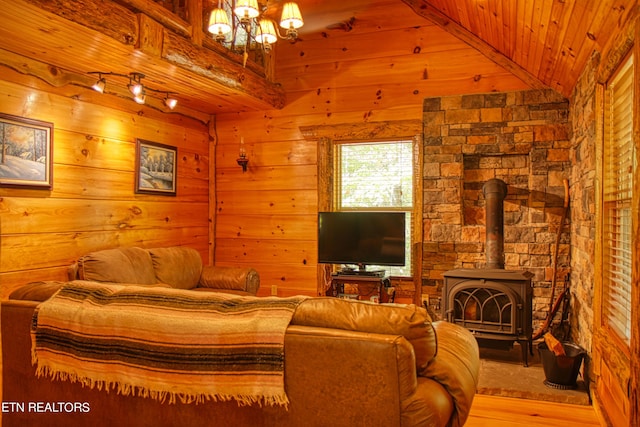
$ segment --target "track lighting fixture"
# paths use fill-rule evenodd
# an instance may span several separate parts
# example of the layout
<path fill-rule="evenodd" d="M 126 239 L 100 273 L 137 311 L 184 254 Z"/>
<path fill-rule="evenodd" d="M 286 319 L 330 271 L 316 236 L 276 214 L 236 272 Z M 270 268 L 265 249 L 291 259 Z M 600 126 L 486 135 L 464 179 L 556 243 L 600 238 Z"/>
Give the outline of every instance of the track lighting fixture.
<path fill-rule="evenodd" d="M 128 79 L 127 87 L 133 96 L 134 101 L 139 104 L 145 104 L 146 100 L 147 92 L 152 92 L 165 95 L 162 101 L 166 107 L 172 110 L 176 107 L 178 100 L 174 97 L 170 95 L 174 94 L 171 92 L 159 90 L 143 85 L 142 80 L 145 76 L 144 74 L 137 72 L 132 72 L 128 74 L 123 74 L 111 72 L 103 72 L 93 71 L 88 74 L 98 74 L 98 80 L 92 86 L 93 89 L 101 93 L 104 93 L 106 86 L 106 80 L 104 76 L 114 76 Z"/>

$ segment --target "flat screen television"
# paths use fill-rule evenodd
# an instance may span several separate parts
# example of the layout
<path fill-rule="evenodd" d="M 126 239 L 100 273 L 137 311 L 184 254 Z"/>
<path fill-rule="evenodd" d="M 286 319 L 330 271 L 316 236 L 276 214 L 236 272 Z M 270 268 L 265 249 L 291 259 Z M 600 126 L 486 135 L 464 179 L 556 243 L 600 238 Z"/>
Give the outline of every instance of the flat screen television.
<path fill-rule="evenodd" d="M 366 270 L 366 265 L 405 266 L 405 213 L 397 212 L 320 212 L 318 218 L 318 262 L 330 264 L 351 264 L 358 265 L 360 270 Z"/>

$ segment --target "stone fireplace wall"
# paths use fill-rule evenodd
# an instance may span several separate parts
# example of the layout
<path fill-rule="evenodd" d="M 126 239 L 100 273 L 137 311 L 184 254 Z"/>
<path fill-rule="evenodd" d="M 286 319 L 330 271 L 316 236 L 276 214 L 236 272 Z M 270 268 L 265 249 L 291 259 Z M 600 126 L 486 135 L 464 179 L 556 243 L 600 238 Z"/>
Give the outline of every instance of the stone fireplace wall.
<path fill-rule="evenodd" d="M 556 236 L 563 212 L 565 192 L 563 181 L 570 178 L 571 129 L 569 125 L 569 102 L 551 89 L 531 91 L 428 98 L 424 102 L 424 163 L 423 176 L 424 192 L 422 292 L 432 298 L 441 296 L 443 272 L 456 268 L 484 268 L 486 264 L 485 253 L 485 210 L 482 186 L 490 178 L 499 178 L 508 185 L 508 193 L 504 203 L 504 237 L 505 269 L 533 272 L 534 295 L 533 310 L 534 332 L 546 315 L 549 307 Z M 562 232 L 558 255 L 557 289 L 561 289 L 570 264 L 570 230 L 568 217 Z"/>
<path fill-rule="evenodd" d="M 593 313 L 596 213 L 595 179 L 596 175 L 596 146 L 598 142 L 596 95 L 596 72 L 601 57 L 595 53 L 577 83 L 572 96 L 572 104 L 570 121 L 572 125 L 572 161 L 573 167 L 571 179 L 571 224 L 572 228 L 571 235 L 571 292 L 572 296 L 571 327 L 571 338 L 583 348 L 591 351 L 594 321 Z"/>

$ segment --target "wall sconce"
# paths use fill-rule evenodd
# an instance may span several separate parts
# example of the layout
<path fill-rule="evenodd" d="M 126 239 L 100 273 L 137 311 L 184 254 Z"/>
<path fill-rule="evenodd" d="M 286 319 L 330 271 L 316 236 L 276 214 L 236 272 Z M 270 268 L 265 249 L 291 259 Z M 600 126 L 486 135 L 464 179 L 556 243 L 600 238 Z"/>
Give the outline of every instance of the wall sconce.
<path fill-rule="evenodd" d="M 147 91 L 164 94 L 163 104 L 170 109 L 173 110 L 176 106 L 178 102 L 177 99 L 172 96 L 174 93 L 151 88 L 142 84 L 142 80 L 145 76 L 144 74 L 137 72 L 132 72 L 128 74 L 123 74 L 111 72 L 104 72 L 92 71 L 87 74 L 98 74 L 98 79 L 92 88 L 98 92 L 103 93 L 105 92 L 107 82 L 104 76 L 113 76 L 125 78 L 129 80 L 127 87 L 133 96 L 134 101 L 139 104 L 145 104 Z"/>
<path fill-rule="evenodd" d="M 247 171 L 247 166 L 249 161 L 247 157 L 245 148 L 244 143 L 244 139 L 242 136 L 240 139 L 239 157 L 237 159 L 237 163 L 242 167 L 243 173 Z"/>

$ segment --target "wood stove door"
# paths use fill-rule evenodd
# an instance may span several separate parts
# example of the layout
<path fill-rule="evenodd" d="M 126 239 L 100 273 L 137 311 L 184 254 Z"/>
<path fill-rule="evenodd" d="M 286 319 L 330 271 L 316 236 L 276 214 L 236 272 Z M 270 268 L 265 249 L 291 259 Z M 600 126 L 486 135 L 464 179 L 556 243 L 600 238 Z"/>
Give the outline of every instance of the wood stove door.
<path fill-rule="evenodd" d="M 522 328 L 519 322 L 520 313 L 523 309 L 523 304 L 518 294 L 508 287 L 502 284 L 483 280 L 466 280 L 455 285 L 448 290 L 446 297 L 446 318 L 449 322 L 456 323 L 476 333 L 485 332 L 491 334 L 517 336 L 522 334 Z"/>

